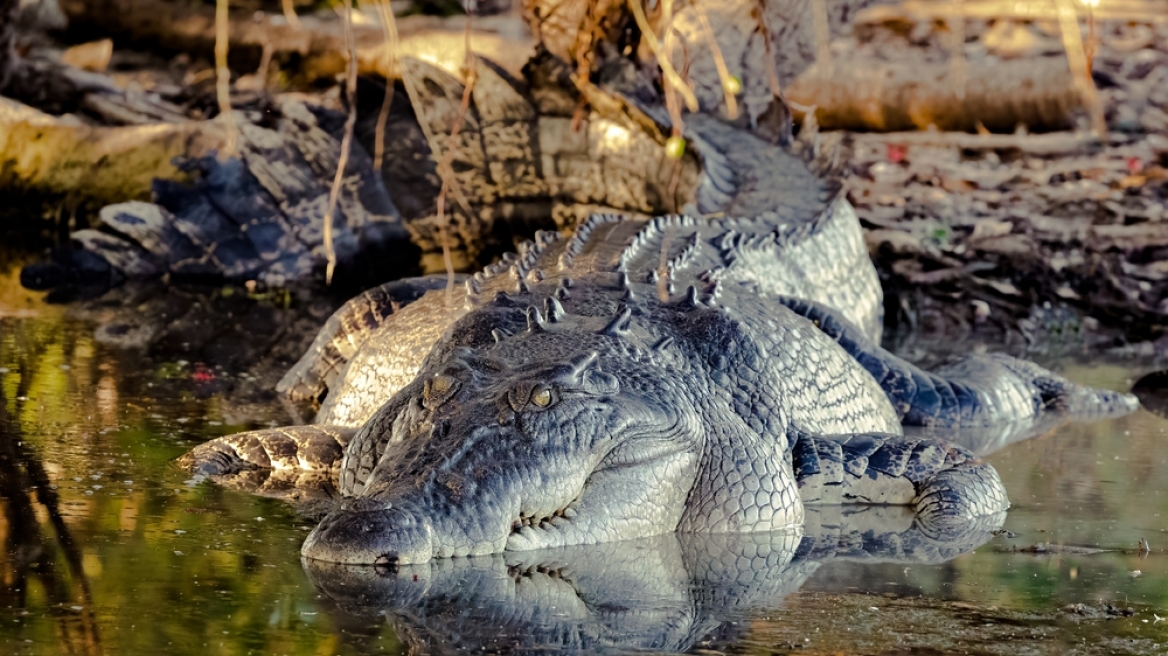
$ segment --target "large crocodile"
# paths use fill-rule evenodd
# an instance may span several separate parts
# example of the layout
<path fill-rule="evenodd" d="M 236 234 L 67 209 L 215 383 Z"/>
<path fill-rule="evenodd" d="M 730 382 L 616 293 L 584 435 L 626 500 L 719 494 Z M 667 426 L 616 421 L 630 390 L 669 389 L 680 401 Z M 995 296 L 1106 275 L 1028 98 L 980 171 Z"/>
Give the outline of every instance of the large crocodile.
<path fill-rule="evenodd" d="M 1008 435 L 1060 411 L 1081 417 L 1125 413 L 1137 406 L 1132 396 L 1077 386 L 1031 363 L 1000 355 L 974 355 L 934 372 L 925 372 L 880 348 L 880 293 L 855 214 L 833 184 L 814 174 L 799 155 L 706 116 L 688 116 L 684 133 L 701 154 L 702 168 L 689 209 L 694 215 L 646 219 L 597 214 L 568 236 L 544 231 L 513 255 L 451 289 L 441 277 L 398 281 L 364 293 L 336 312 L 302 361 L 282 380 L 281 389 L 295 397 L 327 395 L 313 426 L 257 431 L 214 440 L 191 451 L 184 462 L 205 474 L 221 476 L 258 467 L 338 476 L 340 500 L 309 536 L 302 551 L 308 558 L 345 563 L 394 563 L 625 539 L 671 532 L 742 532 L 799 526 L 806 504 L 909 504 L 929 531 L 958 530 L 972 519 L 997 516 L 1009 506 L 997 473 L 964 448 L 931 435 L 905 437 L 901 426 L 924 426 L 956 435 L 972 427 L 1004 426 Z"/>

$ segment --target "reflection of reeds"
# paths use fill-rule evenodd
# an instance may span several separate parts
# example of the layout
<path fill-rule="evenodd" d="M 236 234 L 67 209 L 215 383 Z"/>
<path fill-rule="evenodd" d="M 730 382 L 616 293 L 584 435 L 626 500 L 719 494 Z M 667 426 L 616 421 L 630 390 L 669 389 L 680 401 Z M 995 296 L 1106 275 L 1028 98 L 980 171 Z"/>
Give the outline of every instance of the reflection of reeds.
<path fill-rule="evenodd" d="M 24 606 L 30 577 L 38 580 L 59 619 L 60 639 L 64 653 L 90 656 L 102 653 L 97 624 L 93 612 L 93 599 L 88 580 L 84 572 L 81 552 L 71 534 L 59 509 L 59 499 L 45 468 L 8 417 L 8 406 L 4 391 L 0 387 L 0 496 L 4 510 L 6 559 L 0 562 L 0 574 L 4 581 L 0 602 L 11 608 Z M 46 539 L 37 520 L 36 503 L 43 508 L 55 535 L 55 543 Z M 61 580 L 56 564 L 58 549 L 66 562 L 68 579 Z M 28 376 L 21 376 L 20 388 L 27 386 Z M 27 389 L 18 389 L 18 397 L 26 397 Z"/>

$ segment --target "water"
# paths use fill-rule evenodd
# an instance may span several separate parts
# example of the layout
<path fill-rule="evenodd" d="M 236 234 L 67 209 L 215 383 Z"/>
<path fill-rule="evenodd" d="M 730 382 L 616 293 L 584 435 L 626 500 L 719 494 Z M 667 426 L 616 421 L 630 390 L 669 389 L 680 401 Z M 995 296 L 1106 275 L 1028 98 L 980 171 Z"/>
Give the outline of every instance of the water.
<path fill-rule="evenodd" d="M 218 435 L 292 420 L 291 411 L 266 391 L 299 342 L 253 326 L 310 324 L 327 310 L 284 299 L 144 293 L 137 303 L 61 307 L 19 289 L 10 273 L 0 279 L 0 519 L 0 654 L 344 654 L 467 651 L 563 651 L 563 645 L 586 645 L 590 650 L 709 651 L 831 654 L 972 653 L 979 654 L 1168 653 L 1168 543 L 1168 422 L 1144 410 L 1120 420 L 1059 427 L 1050 435 L 1009 446 L 992 457 L 1014 502 L 1001 535 L 947 562 L 922 564 L 892 550 L 869 554 L 858 541 L 836 540 L 831 549 L 794 553 L 797 535 L 708 542 L 668 538 L 540 555 L 450 561 L 392 572 L 305 571 L 297 551 L 311 525 L 280 502 L 194 482 L 170 462 L 192 445 Z M 1055 363 L 1072 379 L 1122 389 L 1149 365 L 1088 359 Z M 230 306 L 216 322 L 241 326 L 233 339 L 264 346 L 260 355 L 230 349 L 204 330 L 193 307 L 222 308 Z M 162 333 L 148 323 L 160 306 L 172 307 L 184 299 Z M 141 332 L 171 335 L 152 347 L 124 348 Z M 904 519 L 895 515 L 855 520 L 884 528 Z"/>

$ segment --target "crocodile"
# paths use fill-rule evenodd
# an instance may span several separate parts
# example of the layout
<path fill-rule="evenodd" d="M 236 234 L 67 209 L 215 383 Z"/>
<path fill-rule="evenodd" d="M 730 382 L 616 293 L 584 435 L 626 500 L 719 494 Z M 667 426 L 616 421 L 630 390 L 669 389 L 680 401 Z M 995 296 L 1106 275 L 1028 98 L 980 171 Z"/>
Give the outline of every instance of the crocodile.
<path fill-rule="evenodd" d="M 461 282 L 436 276 L 401 280 L 367 291 L 340 308 L 277 388 L 293 398 L 324 398 L 313 425 L 254 431 L 220 438 L 195 448 L 181 460 L 194 471 L 223 480 L 258 469 L 335 485 L 339 495 L 301 548 L 305 558 L 347 564 L 407 564 L 442 558 L 624 540 L 668 533 L 736 533 L 799 527 L 809 505 L 908 504 L 924 532 L 945 535 L 1008 509 L 1007 494 L 996 472 L 969 450 L 943 438 L 997 431 L 1003 444 L 1054 418 L 1087 418 L 1128 413 L 1139 405 L 1131 395 L 1079 386 L 1035 364 L 1000 354 L 972 355 L 928 372 L 880 348 L 881 293 L 855 214 L 832 177 L 817 174 L 811 152 L 779 145 L 705 115 L 687 116 L 683 133 L 703 162 L 686 214 L 649 217 L 594 214 L 569 234 L 543 230 L 512 254 Z"/>

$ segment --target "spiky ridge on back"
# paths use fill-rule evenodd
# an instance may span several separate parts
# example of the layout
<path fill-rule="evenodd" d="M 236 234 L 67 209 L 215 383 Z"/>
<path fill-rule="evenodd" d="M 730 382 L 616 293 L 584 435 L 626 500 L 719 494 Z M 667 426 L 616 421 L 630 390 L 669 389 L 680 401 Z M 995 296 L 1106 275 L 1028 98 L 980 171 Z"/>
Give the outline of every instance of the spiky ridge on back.
<path fill-rule="evenodd" d="M 678 214 L 644 220 L 608 214 L 592 215 L 569 239 L 552 232 L 539 232 L 535 240 L 522 244 L 519 255 L 510 256 L 470 278 L 466 283 L 468 308 L 479 307 L 494 300 L 498 292 L 525 293 L 541 281 L 559 279 L 561 288 L 553 293 L 562 300 L 570 296 L 571 279 L 624 280 L 622 291 L 631 299 L 635 296 L 628 282 L 650 284 L 652 293 L 666 301 L 679 294 L 691 303 L 716 303 L 725 282 L 755 283 L 771 293 L 800 295 L 841 309 L 856 324 L 871 328 L 873 312 L 879 304 L 879 289 L 875 282 L 861 279 L 863 291 L 874 297 L 866 303 L 835 302 L 841 293 L 837 280 L 829 279 L 820 284 L 808 271 L 807 257 L 796 257 L 795 250 L 817 250 L 824 254 L 841 253 L 841 262 L 865 256 L 859 231 L 845 203 L 832 203 L 826 212 L 800 223 L 772 223 L 770 219 L 702 219 Z"/>

